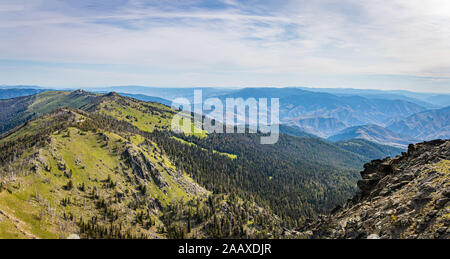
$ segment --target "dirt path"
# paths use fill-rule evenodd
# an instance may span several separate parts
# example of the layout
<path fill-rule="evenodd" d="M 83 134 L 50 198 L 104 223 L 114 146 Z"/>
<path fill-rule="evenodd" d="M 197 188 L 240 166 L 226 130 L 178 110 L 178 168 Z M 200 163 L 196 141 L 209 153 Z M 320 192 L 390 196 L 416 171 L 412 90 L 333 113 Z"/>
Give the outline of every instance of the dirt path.
<path fill-rule="evenodd" d="M 26 231 L 23 227 L 25 224 L 24 222 L 12 216 L 1 210 L 0 211 L 0 215 L 13 222 L 18 231 L 27 238 L 30 239 L 39 239 L 36 236 Z"/>

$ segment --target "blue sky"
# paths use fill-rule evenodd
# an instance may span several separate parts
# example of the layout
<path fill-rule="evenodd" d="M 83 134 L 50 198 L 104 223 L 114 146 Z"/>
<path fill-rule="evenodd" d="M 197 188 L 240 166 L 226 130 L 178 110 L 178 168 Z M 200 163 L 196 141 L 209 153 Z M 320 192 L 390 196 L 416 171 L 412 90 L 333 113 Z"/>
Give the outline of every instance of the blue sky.
<path fill-rule="evenodd" d="M 78 87 L 124 85 L 167 86 L 214 86 L 218 87 L 273 86 L 343 87 L 381 89 L 401 89 L 432 92 L 450 92 L 450 1 L 446 0 L 269 0 L 157 0 L 1 0 L 0 8 L 0 84 L 27 84 L 60 87 Z"/>

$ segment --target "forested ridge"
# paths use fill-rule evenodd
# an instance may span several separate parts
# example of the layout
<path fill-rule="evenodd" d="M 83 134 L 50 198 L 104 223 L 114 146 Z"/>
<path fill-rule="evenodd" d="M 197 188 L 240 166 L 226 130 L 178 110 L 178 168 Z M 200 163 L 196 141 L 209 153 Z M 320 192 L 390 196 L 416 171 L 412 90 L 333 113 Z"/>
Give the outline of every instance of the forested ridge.
<path fill-rule="evenodd" d="M 188 141 L 197 145 L 187 145 L 168 137 L 172 134 L 168 132 L 155 132 L 155 141 L 162 146 L 178 167 L 182 168 L 203 186 L 218 193 L 237 193 L 254 198 L 258 204 L 266 205 L 278 214 L 287 225 L 296 224 L 309 217 L 313 217 L 319 213 L 328 211 L 338 204 L 346 200 L 355 190 L 355 183 L 358 178 L 355 161 L 352 168 L 346 169 L 320 163 L 320 159 L 311 158 L 307 160 L 302 158 L 318 151 L 321 145 L 326 145 L 319 141 L 299 149 L 295 145 L 287 146 L 287 142 L 292 141 L 309 142 L 310 140 L 293 138 L 286 136 L 282 136 L 279 143 L 273 146 L 259 144 L 259 136 L 251 134 L 223 134 L 211 135 L 207 138 L 201 138 L 178 135 Z M 213 152 L 213 150 L 234 154 L 238 157 L 232 160 Z M 327 159 L 334 159 L 330 155 Z"/>

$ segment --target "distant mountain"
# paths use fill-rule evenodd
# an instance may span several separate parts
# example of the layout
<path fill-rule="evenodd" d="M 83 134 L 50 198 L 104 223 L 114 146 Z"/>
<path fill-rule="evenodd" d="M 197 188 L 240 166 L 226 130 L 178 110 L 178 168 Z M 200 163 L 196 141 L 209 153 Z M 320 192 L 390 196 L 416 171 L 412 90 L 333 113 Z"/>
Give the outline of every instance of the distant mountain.
<path fill-rule="evenodd" d="M 139 100 L 149 102 L 153 102 L 163 104 L 167 106 L 171 106 L 172 105 L 172 101 L 162 98 L 140 94 L 121 93 L 120 92 L 117 94 L 124 96 L 130 97 Z M 98 92 L 101 93 L 107 93 L 105 92 Z"/>
<path fill-rule="evenodd" d="M 283 98 L 291 96 L 299 95 L 303 94 L 312 93 L 311 91 L 307 91 L 295 88 L 275 88 L 268 87 L 264 88 L 248 88 L 238 89 L 232 92 L 221 96 L 217 96 L 221 99 L 230 98 L 241 98 L 245 99 L 250 98 Z"/>
<path fill-rule="evenodd" d="M 368 98 L 373 98 L 395 100 L 402 100 L 412 102 L 431 109 L 434 108 L 440 108 L 446 106 L 450 103 L 450 94 L 422 93 L 403 90 L 386 90 L 364 89 L 342 88 L 321 88 L 301 87 L 297 87 L 300 89 L 316 92 L 330 93 L 341 96 L 346 95 L 356 95 Z"/>
<path fill-rule="evenodd" d="M 352 139 L 362 139 L 377 143 L 396 147 L 401 148 L 406 148 L 409 144 L 417 142 L 416 140 L 409 136 L 393 132 L 387 129 L 377 125 L 365 125 L 361 126 L 357 126 L 348 128 L 335 135 L 327 139 L 333 141 L 344 141 Z"/>
<path fill-rule="evenodd" d="M 419 105 L 428 109 L 434 109 L 439 108 L 442 106 L 441 105 L 428 102 L 414 98 L 409 97 L 396 94 L 393 94 L 385 93 L 383 94 L 361 95 L 361 96 L 370 99 L 383 99 L 396 101 L 397 100 L 405 101 Z"/>
<path fill-rule="evenodd" d="M 362 139 L 353 139 L 346 141 L 341 141 L 334 143 L 341 148 L 352 152 L 368 158 L 369 160 L 373 160 L 388 157 L 395 157 L 405 151 L 406 149 L 383 145 L 372 142 Z"/>
<path fill-rule="evenodd" d="M 359 96 L 339 96 L 327 93 L 307 91 L 295 88 L 247 88 L 225 95 L 219 96 L 223 101 L 227 98 L 236 98 L 240 97 L 244 99 L 251 98 L 280 98 L 280 119 L 282 123 L 291 124 L 295 124 L 292 120 L 315 117 L 324 117 L 337 119 L 341 123 L 351 126 L 370 124 L 375 124 L 384 125 L 389 122 L 394 118 L 399 118 L 409 116 L 415 113 L 426 110 L 426 108 L 411 102 L 399 100 L 375 99 L 370 99 Z"/>
<path fill-rule="evenodd" d="M 446 139 L 450 138 L 450 106 L 442 109 L 431 110 L 418 113 L 408 117 L 406 119 L 395 122 L 388 126 L 389 130 L 399 133 L 407 134 L 417 139 L 423 140 L 442 139 Z"/>
<path fill-rule="evenodd" d="M 295 126 L 279 125 L 279 129 L 281 134 L 285 134 L 297 137 L 306 138 L 320 138 L 316 135 L 312 134 L 306 132 L 299 128 Z"/>
<path fill-rule="evenodd" d="M 0 89 L 47 89 L 45 88 L 40 86 L 30 85 L 0 85 Z"/>
<path fill-rule="evenodd" d="M 17 97 L 33 95 L 39 93 L 43 92 L 46 90 L 40 89 L 28 89 L 16 88 L 6 89 L 0 88 L 0 99 L 8 99 Z"/>
<path fill-rule="evenodd" d="M 288 125 L 299 128 L 301 130 L 307 133 L 316 135 L 325 138 L 335 134 L 344 129 L 348 126 L 337 119 L 333 118 L 319 117 L 311 117 L 309 118 L 304 118 L 294 119 L 290 120 L 287 124 Z"/>
<path fill-rule="evenodd" d="M 202 90 L 202 93 L 205 98 L 226 94 L 237 90 L 235 89 L 216 88 L 208 87 L 185 87 L 164 87 L 166 88 L 158 87 L 132 86 L 113 86 L 115 87 L 92 88 L 88 88 L 84 90 L 99 92 L 115 92 L 127 94 L 144 95 L 162 98 L 166 99 L 171 101 L 176 98 L 186 98 L 193 102 L 194 90 Z"/>
<path fill-rule="evenodd" d="M 442 95 L 435 95 L 427 97 L 425 99 L 430 102 L 443 106 L 448 106 L 450 103 L 450 94 L 444 95 L 440 94 Z"/>
<path fill-rule="evenodd" d="M 344 141 L 339 141 L 331 144 L 337 147 L 347 151 L 351 152 L 360 156 L 366 161 L 388 157 L 394 157 L 400 154 L 407 149 L 403 148 L 380 144 L 363 139 L 351 139 Z M 314 138 L 319 139 L 319 137 L 305 132 L 298 128 L 294 126 L 292 127 L 284 125 L 280 125 L 280 133 L 298 137 L 303 138 Z"/>
<path fill-rule="evenodd" d="M 334 118 L 349 126 L 353 126 L 365 124 L 376 124 L 383 125 L 393 118 L 407 116 L 425 110 L 424 107 L 404 101 L 397 101 L 378 99 L 369 99 L 357 96 L 339 97 L 327 94 L 314 94 L 306 93 L 300 95 L 292 96 L 280 99 L 281 111 L 280 117 L 286 120 L 294 119 L 298 117 L 311 116 L 325 116 L 329 118 Z"/>

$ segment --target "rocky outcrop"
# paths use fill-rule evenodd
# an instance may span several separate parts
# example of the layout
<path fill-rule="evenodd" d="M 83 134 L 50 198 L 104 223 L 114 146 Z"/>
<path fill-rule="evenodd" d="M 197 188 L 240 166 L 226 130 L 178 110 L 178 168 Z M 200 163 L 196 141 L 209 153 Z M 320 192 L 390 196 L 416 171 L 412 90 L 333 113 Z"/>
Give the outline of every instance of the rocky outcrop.
<path fill-rule="evenodd" d="M 414 145 L 410 145 L 407 152 L 393 159 L 389 158 L 373 161 L 365 165 L 361 174 L 362 178 L 358 183 L 358 190 L 355 196 L 344 205 L 335 209 L 330 216 L 322 216 L 317 220 L 307 224 L 300 231 L 300 236 L 307 238 L 368 238 L 372 239 L 403 238 L 450 238 L 450 141 L 437 140 Z"/>
<path fill-rule="evenodd" d="M 168 185 L 164 178 L 161 174 L 156 168 L 153 162 L 148 159 L 144 154 L 136 150 L 129 146 L 123 153 L 122 155 L 126 162 L 132 169 L 134 174 L 135 174 L 140 178 L 148 181 L 153 180 L 156 185 L 161 189 L 168 186 Z"/>
<path fill-rule="evenodd" d="M 187 177 L 180 171 L 165 165 L 162 161 L 158 162 L 158 166 L 142 152 L 137 148 L 129 145 L 122 154 L 122 158 L 124 159 L 126 164 L 138 178 L 147 181 L 153 181 L 159 189 L 160 188 L 166 194 L 166 189 L 170 188 L 169 184 L 170 182 L 185 191 L 185 192 L 199 197 L 210 194 L 208 191 Z M 159 204 L 155 204 L 155 209 L 162 206 Z"/>

